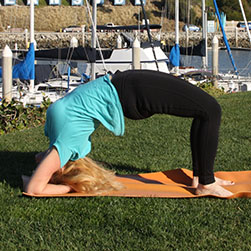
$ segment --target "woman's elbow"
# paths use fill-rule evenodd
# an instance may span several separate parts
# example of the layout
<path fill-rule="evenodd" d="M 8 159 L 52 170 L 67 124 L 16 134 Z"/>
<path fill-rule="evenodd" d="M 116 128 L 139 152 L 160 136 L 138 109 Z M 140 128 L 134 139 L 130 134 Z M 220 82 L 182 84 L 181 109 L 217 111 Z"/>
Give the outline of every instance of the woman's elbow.
<path fill-rule="evenodd" d="M 31 195 L 35 195 L 42 194 L 43 190 L 43 189 L 35 185 L 31 184 L 27 184 L 27 185 L 24 189 L 25 192 Z"/>

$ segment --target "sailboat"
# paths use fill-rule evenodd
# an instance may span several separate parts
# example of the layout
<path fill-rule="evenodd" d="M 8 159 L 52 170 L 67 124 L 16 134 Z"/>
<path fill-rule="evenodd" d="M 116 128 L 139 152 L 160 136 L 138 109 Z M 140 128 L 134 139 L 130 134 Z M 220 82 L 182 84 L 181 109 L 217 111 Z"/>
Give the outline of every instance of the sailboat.
<path fill-rule="evenodd" d="M 68 48 L 70 47 L 52 49 L 46 50 L 37 50 L 35 53 L 36 62 L 40 63 L 44 61 L 49 60 L 55 63 L 58 61 L 58 57 L 61 60 L 68 60 L 68 55 L 71 55 L 70 62 L 77 62 L 82 64 L 86 75 L 91 75 L 92 63 L 95 62 L 96 72 L 96 76 L 102 75 L 109 71 L 113 73 L 118 70 L 122 71 L 132 69 L 132 65 L 133 43 L 135 37 L 130 33 L 124 31 L 127 30 L 133 31 L 134 29 L 138 29 L 137 25 L 128 27 L 129 26 L 111 27 L 117 30 L 121 30 L 119 37 L 122 41 L 122 44 L 127 44 L 127 46 L 122 46 L 122 48 L 100 48 L 99 50 L 98 48 L 94 56 L 94 48 L 88 47 L 84 47 L 80 46 L 75 48 Z M 168 65 L 169 61 L 167 56 L 162 49 L 159 41 L 153 41 L 156 59 L 156 61 L 151 46 L 150 42 L 142 42 L 140 45 L 140 59 L 141 69 L 146 69 L 157 70 L 156 62 L 157 59 L 159 70 L 165 72 L 169 72 Z M 156 29 L 157 26 L 150 26 L 150 30 L 152 28 Z M 146 29 L 146 27 L 142 25 L 141 29 Z"/>
<path fill-rule="evenodd" d="M 218 87 L 223 88 L 224 88 L 225 91 L 229 92 L 250 91 L 251 91 L 251 79 L 250 77 L 240 76 L 234 61 L 231 51 L 224 29 L 223 25 L 221 21 L 220 15 L 217 4 L 216 0 L 213 0 L 216 12 L 219 22 L 223 37 L 224 42 L 226 46 L 227 51 L 233 67 L 234 69 L 234 74 L 220 74 L 220 78 L 218 81 Z M 241 0 L 239 2 L 246 25 L 247 25 L 245 14 L 242 5 Z M 248 31 L 250 42 L 251 45 L 251 41 L 249 32 Z"/>
<path fill-rule="evenodd" d="M 35 55 L 37 62 L 50 59 L 56 62 L 60 56 L 60 60 L 67 60 L 66 57 L 71 53 L 71 61 L 81 62 L 85 71 L 84 73 L 93 79 L 100 75 L 104 75 L 108 72 L 114 73 L 118 70 L 122 71 L 134 68 L 133 67 L 133 42 L 136 36 L 126 31 L 147 30 L 149 36 L 151 29 L 160 29 L 161 25 L 149 24 L 148 23 L 145 16 L 145 24 L 140 25 L 120 26 L 101 26 L 96 24 L 96 0 L 92 1 L 92 14 L 90 13 L 90 9 L 88 1 L 86 1 L 87 9 L 88 9 L 92 24 L 92 47 L 80 47 L 74 48 L 69 54 L 70 48 L 62 48 L 36 51 Z M 141 43 L 140 48 L 140 68 L 143 69 L 159 70 L 165 72 L 169 72 L 168 66 L 169 62 L 168 58 L 164 51 L 161 48 L 160 42 L 153 42 L 149 39 L 149 43 Z M 107 29 L 111 30 L 113 29 L 122 31 L 118 38 L 124 40 L 123 44 L 127 44 L 127 46 L 121 46 L 121 48 L 109 49 L 111 48 L 100 48 L 96 32 L 97 30 Z M 142 2 L 142 9 L 144 14 L 143 0 Z"/>
<path fill-rule="evenodd" d="M 91 62 L 95 61 L 96 67 L 96 75 L 102 75 L 109 71 L 109 72 L 113 73 L 118 70 L 122 71 L 132 69 L 132 53 L 133 49 L 131 45 L 125 48 L 105 49 L 96 52 L 96 57 L 94 61 L 91 54 L 90 56 L 87 51 L 90 51 L 90 55 L 92 49 L 88 48 L 79 47 L 74 49 L 73 55 L 71 59 L 72 62 L 77 62 L 82 64 L 85 70 L 85 74 L 90 75 L 91 71 Z M 149 43 L 141 43 L 140 50 L 140 57 L 141 69 L 147 69 L 156 70 L 156 65 L 152 50 Z M 65 60 L 62 55 L 70 48 L 60 48 L 62 49 L 42 50 L 36 52 L 36 59 L 38 63 L 49 59 L 56 62 L 60 53 L 61 60 Z M 159 70 L 165 72 L 169 72 L 168 67 L 168 58 L 162 49 L 160 43 L 156 42 L 154 46 L 159 68 Z M 100 57 L 102 52 L 103 57 L 104 58 Z"/>
<path fill-rule="evenodd" d="M 55 69 L 56 68 L 49 65 L 35 65 L 34 61 L 35 57 L 34 43 L 30 43 L 29 49 L 23 61 L 21 61 L 13 66 L 12 75 L 15 84 L 12 88 L 12 97 L 16 100 L 22 102 L 24 106 L 27 105 L 34 105 L 38 106 L 42 103 L 44 99 L 50 99 L 51 103 L 55 101 L 74 89 L 79 85 L 83 83 L 83 80 L 80 75 L 75 75 L 73 76 L 70 72 L 70 67 L 68 67 L 68 74 L 64 75 L 60 75 L 57 71 L 57 74 L 54 73 Z M 32 88 L 31 92 L 29 80 L 33 80 L 35 84 Z M 0 99 L 3 97 L 2 88 L 0 88 Z M 0 78 L 2 74 L 0 67 Z"/>
<path fill-rule="evenodd" d="M 204 19 L 204 14 L 202 14 L 203 19 L 202 39 L 197 46 L 189 47 L 180 47 L 179 42 L 179 0 L 175 0 L 175 45 L 171 48 L 169 57 L 170 63 L 173 66 L 170 72 L 182 78 L 185 78 L 192 83 L 195 83 L 199 77 L 204 81 L 206 77 L 210 75 L 207 69 L 207 49 L 206 28 L 205 30 L 206 23 Z M 181 66 L 180 54 L 187 55 L 200 56 L 202 59 L 202 68 L 196 69 L 190 66 Z M 202 13 L 204 13 L 205 9 L 205 0 L 202 0 Z M 188 75 L 196 77 L 193 78 L 187 78 Z M 165 48 L 168 50 L 169 52 L 169 48 Z"/>
<path fill-rule="evenodd" d="M 76 79 L 70 81 L 65 79 L 64 81 L 50 80 L 34 85 L 35 74 L 34 61 L 36 58 L 37 65 L 44 64 L 44 61 L 50 61 L 50 63 L 56 63 L 59 59 L 68 63 L 69 59 L 67 55 L 71 55 L 70 62 L 82 61 L 86 65 L 84 66 L 85 70 L 84 75 L 87 82 L 93 74 L 93 70 L 95 70 L 95 77 L 101 75 L 106 74 L 108 71 L 113 73 L 118 70 L 125 71 L 123 70 L 132 69 L 132 56 L 133 52 L 132 43 L 127 47 L 112 49 L 100 49 L 96 51 L 96 46 L 89 48 L 80 47 L 74 48 L 66 48 L 47 50 L 34 50 L 34 23 L 32 23 L 32 19 L 34 19 L 34 10 L 30 13 L 31 19 L 31 38 L 30 49 L 26 55 L 26 59 L 21 63 L 26 69 L 28 65 L 32 66 L 31 75 L 27 76 L 22 76 L 21 78 L 25 80 L 30 80 L 31 84 L 19 95 L 18 91 L 16 97 L 25 104 L 30 104 L 39 105 L 42 101 L 44 97 L 48 97 L 53 102 L 67 93 L 83 82 Z M 159 70 L 165 72 L 169 72 L 168 67 L 168 59 L 166 55 L 162 50 L 159 43 L 150 41 L 149 43 L 142 43 L 140 49 L 140 59 L 141 69 L 146 69 Z M 150 28 L 157 29 L 159 25 L 150 25 L 147 23 L 138 27 L 142 30 L 147 29 L 149 35 L 150 33 Z M 92 22 L 93 41 L 97 39 L 95 34 L 96 28 L 96 22 Z M 127 41 L 129 40 L 133 41 L 134 38 L 124 32 L 121 34 Z M 129 27 L 115 27 L 125 30 L 134 30 L 137 26 L 131 26 Z M 31 10 L 33 4 L 31 0 L 30 6 Z M 93 6 L 96 5 L 95 1 L 92 2 Z M 31 60 L 28 63 L 27 60 Z M 81 75 L 81 81 L 83 78 Z M 20 76 L 15 76 L 19 78 Z"/>
<path fill-rule="evenodd" d="M 45 73 L 45 69 L 42 70 L 43 74 L 42 78 L 39 78 L 39 83 L 35 84 L 35 56 L 34 23 L 34 0 L 30 0 L 30 42 L 29 49 L 26 55 L 24 60 L 14 66 L 12 72 L 12 78 L 21 80 L 18 85 L 12 87 L 13 98 L 23 103 L 23 105 L 34 105 L 38 106 L 42 103 L 44 99 L 49 98 L 53 102 L 62 97 L 74 89 L 79 85 L 83 83 L 83 79 L 82 76 L 71 76 L 70 67 L 68 67 L 68 74 L 65 76 L 57 76 L 57 78 L 49 78 Z M 0 100 L 3 96 L 2 88 L 0 88 Z M 0 70 L 0 78 L 2 74 L 1 67 Z"/>
<path fill-rule="evenodd" d="M 178 37 L 179 31 L 178 27 L 175 28 L 176 38 L 176 42 L 172 49 L 169 57 L 170 61 L 174 67 L 172 72 L 181 77 L 194 84 L 207 81 L 210 82 L 212 81 L 213 77 L 211 72 L 207 70 L 208 66 L 207 65 L 207 42 L 206 19 L 206 15 L 204 15 L 205 9 L 205 0 L 202 0 L 202 4 L 203 30 L 203 38 L 200 45 L 196 48 L 197 52 L 197 55 L 202 57 L 202 69 L 195 69 L 191 67 L 180 67 L 180 55 L 184 51 L 188 51 L 190 48 L 179 48 L 179 39 Z M 221 17 L 218 8 L 216 0 L 214 0 L 214 4 L 216 12 L 217 18 L 218 18 L 222 33 L 224 42 L 230 59 L 234 70 L 234 72 L 229 74 L 218 74 L 218 88 L 224 88 L 225 92 L 247 91 L 251 91 L 251 81 L 250 77 L 242 76 L 239 75 L 234 59 L 232 55 L 230 47 L 224 30 L 224 27 L 221 21 Z M 179 0 L 176 0 L 175 3 L 175 18 L 176 26 L 179 21 L 179 15 L 178 8 Z"/>

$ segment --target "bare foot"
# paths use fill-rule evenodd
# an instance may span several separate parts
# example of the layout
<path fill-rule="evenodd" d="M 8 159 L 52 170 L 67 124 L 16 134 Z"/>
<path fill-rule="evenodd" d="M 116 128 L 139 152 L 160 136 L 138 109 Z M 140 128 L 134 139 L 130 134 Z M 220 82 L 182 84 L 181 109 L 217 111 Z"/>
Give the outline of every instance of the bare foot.
<path fill-rule="evenodd" d="M 227 185 L 232 185 L 236 184 L 232 181 L 225 180 L 215 177 L 215 180 L 218 185 L 229 186 Z"/>
<path fill-rule="evenodd" d="M 234 185 L 235 183 L 232 181 L 225 180 L 215 177 L 215 182 L 219 185 L 226 186 L 230 185 Z M 191 186 L 194 187 L 198 187 L 199 182 L 199 178 L 198 176 L 194 176 L 192 182 Z"/>
<path fill-rule="evenodd" d="M 195 192 L 198 195 L 213 195 L 221 197 L 228 197 L 232 195 L 233 195 L 233 193 L 227 190 L 220 185 L 215 182 L 214 183 L 206 185 L 198 184 L 198 186 Z"/>

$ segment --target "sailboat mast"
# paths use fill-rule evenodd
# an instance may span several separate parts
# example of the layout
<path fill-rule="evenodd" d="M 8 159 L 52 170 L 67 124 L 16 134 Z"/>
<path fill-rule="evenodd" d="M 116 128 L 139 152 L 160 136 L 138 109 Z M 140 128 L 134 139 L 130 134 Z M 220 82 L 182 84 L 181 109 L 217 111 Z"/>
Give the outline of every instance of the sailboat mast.
<path fill-rule="evenodd" d="M 152 38 L 150 32 L 150 30 L 148 22 L 145 11 L 144 7 L 143 0 L 140 0 L 143 14 L 144 18 L 147 31 L 148 35 L 148 37 L 150 44 L 151 45 L 154 58 L 156 66 L 157 71 L 159 71 L 159 68 L 157 59 L 154 48 L 154 43 L 153 45 Z"/>
<path fill-rule="evenodd" d="M 35 42 L 34 35 L 34 0 L 30 0 L 30 44 Z M 34 79 L 30 79 L 30 84 L 29 91 L 32 92 L 34 91 Z M 35 64 L 33 67 L 35 68 Z"/>
<path fill-rule="evenodd" d="M 217 17 L 218 18 L 222 33 L 224 42 L 226 46 L 227 50 L 228 53 L 231 60 L 231 62 L 233 66 L 235 73 L 238 74 L 237 68 L 234 61 L 231 51 L 227 38 L 225 32 L 221 19 L 216 0 L 213 0 Z"/>
<path fill-rule="evenodd" d="M 175 0 L 175 45 L 179 45 L 179 0 Z M 177 75 L 179 72 L 179 66 L 175 66 L 174 70 Z"/>
<path fill-rule="evenodd" d="M 187 23 L 189 26 L 190 22 L 190 12 L 191 4 L 191 0 L 187 0 Z"/>
<path fill-rule="evenodd" d="M 175 0 L 175 43 L 178 44 L 179 44 L 179 0 Z"/>
<path fill-rule="evenodd" d="M 249 25 L 248 25 L 246 17 L 242 3 L 242 2 L 243 1 L 239 0 L 239 2 L 242 13 L 245 24 L 249 38 L 251 44 L 251 38 L 249 29 Z"/>
<path fill-rule="evenodd" d="M 205 56 L 202 57 L 202 67 L 203 69 L 207 69 L 208 65 L 208 60 L 207 43 L 207 15 L 205 3 L 205 0 L 202 0 L 202 38 L 205 44 Z"/>
<path fill-rule="evenodd" d="M 96 62 L 95 64 L 96 58 L 96 34 L 97 16 L 97 4 L 96 0 L 92 0 L 92 21 L 93 19 L 92 28 L 92 39 L 91 43 L 92 47 L 93 57 L 94 62 L 91 63 L 91 78 L 93 81 L 96 77 Z"/>

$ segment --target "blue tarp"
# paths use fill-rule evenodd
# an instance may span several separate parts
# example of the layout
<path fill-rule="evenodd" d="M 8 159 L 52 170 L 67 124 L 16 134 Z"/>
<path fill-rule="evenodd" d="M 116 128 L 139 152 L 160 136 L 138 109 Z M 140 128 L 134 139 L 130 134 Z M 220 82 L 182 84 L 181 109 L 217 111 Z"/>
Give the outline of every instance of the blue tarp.
<path fill-rule="evenodd" d="M 35 58 L 34 43 L 30 43 L 30 45 L 28 53 L 26 54 L 26 58 L 21 62 L 13 66 L 13 79 L 20 78 L 18 79 L 30 80 L 35 79 L 35 66 L 34 62 Z M 0 77 L 2 77 L 2 68 L 0 68 Z"/>
<path fill-rule="evenodd" d="M 34 62 L 35 58 L 34 43 L 30 43 L 29 51 L 28 52 L 24 61 L 18 64 L 13 67 L 13 76 L 14 80 L 16 78 L 28 80 L 34 80 L 35 78 L 35 66 Z"/>
<path fill-rule="evenodd" d="M 180 64 L 180 51 L 179 44 L 175 44 L 175 45 L 171 50 L 169 57 L 169 59 L 172 65 L 175 66 L 179 66 Z"/>

